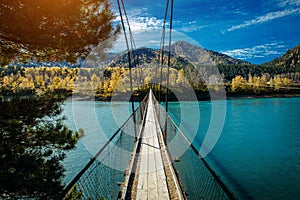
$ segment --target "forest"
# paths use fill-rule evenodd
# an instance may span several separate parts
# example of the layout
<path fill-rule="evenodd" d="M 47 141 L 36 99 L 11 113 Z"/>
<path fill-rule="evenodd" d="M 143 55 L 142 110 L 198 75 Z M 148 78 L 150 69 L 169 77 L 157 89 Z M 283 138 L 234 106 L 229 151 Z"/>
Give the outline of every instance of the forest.
<path fill-rule="evenodd" d="M 130 92 L 130 82 L 129 69 L 124 67 L 90 68 L 47 67 L 29 68 L 11 66 L 2 68 L 0 79 L 0 86 L 1 94 L 5 96 L 18 95 L 27 95 L 49 91 L 62 94 L 73 95 L 87 99 L 95 98 L 97 100 L 110 100 L 112 95 L 117 95 L 121 96 L 123 93 Z M 169 83 L 172 91 L 182 93 L 186 88 L 190 87 L 194 89 L 199 99 L 207 99 L 208 89 L 218 91 L 221 87 L 225 87 L 228 96 L 233 96 L 238 94 L 251 95 L 275 94 L 286 93 L 293 94 L 300 92 L 296 89 L 299 85 L 298 80 L 299 73 L 275 74 L 259 73 L 263 75 L 253 75 L 247 70 L 248 74 L 240 75 L 234 75 L 240 73 L 234 72 L 231 81 L 224 73 L 218 76 L 209 71 L 209 69 L 202 68 L 203 71 L 194 70 L 188 67 L 179 69 L 171 68 L 169 76 Z M 143 94 L 150 87 L 154 90 L 158 90 L 161 81 L 161 86 L 166 86 L 167 68 L 147 67 L 132 69 L 132 75 L 133 89 L 136 90 L 136 95 Z M 203 77 L 206 71 L 209 82 Z M 162 79 L 160 80 L 160 73 L 162 73 Z"/>

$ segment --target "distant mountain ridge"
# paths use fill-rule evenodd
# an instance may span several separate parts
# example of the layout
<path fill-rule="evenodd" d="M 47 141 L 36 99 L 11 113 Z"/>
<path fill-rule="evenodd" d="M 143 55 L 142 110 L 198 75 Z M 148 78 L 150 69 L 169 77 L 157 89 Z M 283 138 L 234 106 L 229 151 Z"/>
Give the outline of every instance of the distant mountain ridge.
<path fill-rule="evenodd" d="M 250 63 L 242 60 L 236 59 L 224 54 L 210 50 L 205 49 L 201 47 L 193 45 L 189 43 L 183 41 L 179 41 L 171 45 L 171 54 L 172 66 L 176 68 L 180 68 L 185 65 L 189 63 L 212 64 L 214 65 L 223 64 L 229 64 L 227 65 L 234 64 L 234 65 L 241 64 L 250 64 Z M 139 64 L 150 63 L 159 63 L 159 58 L 161 50 L 157 50 L 149 48 L 140 48 L 133 51 L 131 55 L 138 56 Z M 113 67 L 115 66 L 119 66 L 121 67 L 127 64 L 128 60 L 127 53 L 122 52 L 118 55 L 110 62 L 109 66 Z M 165 56 L 168 55 L 166 51 Z M 168 47 L 165 48 L 168 49 Z"/>
<path fill-rule="evenodd" d="M 290 49 L 284 54 L 280 57 L 273 60 L 269 62 L 264 63 L 262 64 L 263 66 L 274 67 L 292 68 L 300 68 L 300 45 L 299 45 L 295 47 L 291 49 Z"/>
<path fill-rule="evenodd" d="M 260 64 L 253 64 L 249 62 L 234 58 L 224 54 L 211 50 L 206 49 L 189 43 L 184 41 L 179 41 L 171 45 L 171 66 L 178 69 L 184 67 L 185 65 L 197 63 L 204 64 L 210 64 L 220 66 L 241 67 L 239 66 L 248 67 L 254 66 L 257 68 L 259 67 L 266 68 L 297 69 L 297 71 L 300 71 L 300 45 L 290 49 L 283 55 L 271 61 Z M 28 63 L 22 63 L 14 62 L 8 65 L 10 66 L 29 67 L 42 67 L 46 66 L 51 67 L 64 67 L 75 68 L 96 67 L 98 63 L 91 63 L 90 67 L 84 60 L 80 60 L 77 64 L 73 64 L 65 62 L 37 62 L 33 61 Z M 149 63 L 159 63 L 160 50 L 143 47 L 135 50 L 132 54 L 139 57 L 139 64 Z M 122 67 L 128 67 L 127 54 L 126 52 L 119 53 L 115 53 L 107 52 L 105 60 L 100 62 L 101 66 L 108 66 L 113 67 L 117 66 Z M 165 57 L 166 59 L 167 52 L 165 52 Z M 168 50 L 168 47 L 164 48 Z"/>
<path fill-rule="evenodd" d="M 151 64 L 159 64 L 161 50 L 157 50 L 149 48 L 140 48 L 131 52 L 133 66 L 131 67 L 134 67 L 134 62 L 136 65 Z M 108 66 L 111 67 L 117 67 L 115 66 L 122 67 L 128 67 L 128 56 L 126 52 L 125 53 L 123 52 L 115 57 L 109 64 Z M 171 67 L 178 69 L 179 69 L 185 66 L 190 65 L 188 61 L 183 58 L 172 53 L 171 56 Z M 167 53 L 166 51 L 164 56 L 165 58 L 166 59 Z M 165 65 L 167 62 L 165 59 Z"/>
<path fill-rule="evenodd" d="M 224 54 L 210 50 L 197 46 L 191 44 L 184 41 L 178 41 L 171 46 L 171 52 L 173 52 L 177 55 L 181 56 L 188 60 L 190 62 L 196 62 L 206 64 L 249 64 L 251 63 L 242 60 L 236 59 Z"/>
<path fill-rule="evenodd" d="M 178 69 L 184 69 L 187 74 L 195 74 L 197 70 L 193 66 L 200 64 L 208 70 L 212 66 L 217 66 L 220 74 L 221 74 L 225 80 L 230 82 L 233 78 L 239 75 L 246 78 L 251 74 L 253 76 L 261 76 L 265 74 L 271 77 L 275 77 L 277 75 L 282 74 L 291 78 L 296 82 L 298 75 L 295 73 L 300 73 L 300 45 L 297 46 L 287 51 L 284 55 L 269 62 L 258 65 L 259 64 L 252 64 L 242 60 L 236 59 L 224 54 L 193 45 L 183 41 L 179 41 L 171 45 L 171 67 Z M 148 48 L 141 48 L 132 52 L 133 55 L 137 56 L 139 61 L 137 64 L 143 65 L 144 64 L 150 64 L 150 66 L 154 66 L 159 63 L 160 55 L 160 50 Z M 117 66 L 122 67 L 128 67 L 127 54 L 123 52 L 117 56 L 110 62 L 108 66 L 113 67 Z M 168 53 L 166 51 L 165 56 L 165 65 L 167 56 Z M 164 48 L 168 50 L 168 47 Z"/>
<path fill-rule="evenodd" d="M 136 63 L 138 64 L 141 64 L 155 62 L 158 58 L 159 52 L 150 48 L 141 48 L 137 49 L 132 52 L 131 51 L 131 56 L 134 57 L 135 61 L 140 63 Z M 121 67 L 128 64 L 128 56 L 126 52 L 122 52 L 113 59 L 109 64 L 110 67 L 120 66 Z M 138 56 L 138 60 L 137 58 Z"/>
<path fill-rule="evenodd" d="M 249 62 L 234 58 L 224 54 L 211 50 L 206 49 L 189 43 L 184 41 L 179 41 L 171 45 L 171 57 L 177 60 L 176 64 L 186 64 L 186 62 L 193 63 L 209 64 L 220 65 L 256 65 Z M 300 69 L 300 45 L 297 46 L 289 50 L 280 57 L 268 62 L 259 65 L 263 66 L 274 67 L 283 67 L 287 68 L 294 67 L 294 68 L 299 67 Z M 144 63 L 158 62 L 159 58 L 160 50 L 148 48 L 140 48 L 135 50 L 133 54 L 137 56 L 138 54 L 141 64 Z M 110 66 L 116 66 L 120 64 L 123 66 L 127 61 L 127 54 L 124 52 L 114 56 L 109 56 L 113 59 L 110 59 Z M 168 50 L 168 47 L 164 48 Z"/>

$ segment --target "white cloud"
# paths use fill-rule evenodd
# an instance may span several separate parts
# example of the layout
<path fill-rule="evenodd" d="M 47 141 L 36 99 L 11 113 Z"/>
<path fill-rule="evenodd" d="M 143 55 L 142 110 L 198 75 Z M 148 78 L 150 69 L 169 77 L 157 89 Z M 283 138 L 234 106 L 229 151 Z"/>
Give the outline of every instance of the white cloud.
<path fill-rule="evenodd" d="M 300 0 L 284 0 L 286 1 L 279 0 L 279 2 L 277 3 L 279 7 L 295 6 L 299 6 L 300 4 Z"/>
<path fill-rule="evenodd" d="M 151 31 L 147 31 L 137 32 L 133 33 L 134 41 L 135 39 L 136 48 L 144 47 L 155 48 L 160 48 L 160 45 L 162 33 L 161 30 L 153 30 Z M 175 30 L 173 30 L 172 33 L 172 43 L 176 42 L 180 40 L 183 40 L 195 45 L 199 45 L 196 41 L 182 33 Z M 108 51 L 111 52 L 118 52 L 125 51 L 126 49 L 126 45 L 125 41 L 124 36 L 123 34 L 120 34 L 113 48 Z M 168 34 L 166 34 L 166 38 L 168 38 Z M 166 44 L 164 45 L 167 45 L 167 41 L 166 39 Z"/>
<path fill-rule="evenodd" d="M 258 17 L 252 20 L 246 21 L 244 23 L 237 25 L 230 27 L 232 28 L 227 29 L 227 31 L 232 31 L 243 28 L 254 25 L 263 23 L 279 18 L 284 17 L 290 15 L 296 14 L 300 14 L 300 8 L 295 8 L 293 9 L 288 9 L 281 11 L 271 12 L 266 14 L 266 15 Z"/>
<path fill-rule="evenodd" d="M 193 32 L 198 31 L 207 27 L 212 26 L 210 25 L 198 25 L 194 23 L 195 24 L 193 24 L 189 22 L 187 25 L 182 24 L 181 26 L 182 27 L 177 29 L 178 31 L 187 32 Z"/>
<path fill-rule="evenodd" d="M 271 43 L 262 45 L 252 46 L 254 47 L 236 49 L 223 51 L 221 53 L 228 55 L 235 58 L 245 60 L 253 58 L 261 58 L 272 55 L 281 55 L 283 50 L 285 46 L 274 42 L 275 43 Z"/>
<path fill-rule="evenodd" d="M 163 24 L 163 19 L 159 19 L 149 14 L 147 8 L 142 8 L 140 9 L 134 9 L 127 13 L 134 40 L 137 48 L 144 47 L 156 48 L 160 48 L 160 44 L 161 40 Z M 195 21 L 190 21 L 188 24 L 189 28 L 187 27 L 183 29 L 177 30 L 172 30 L 172 43 L 177 41 L 182 40 L 189 42 L 193 44 L 197 44 L 194 40 L 190 38 L 181 32 L 189 32 L 198 29 L 203 28 L 197 26 Z M 120 52 L 126 50 L 126 45 L 124 35 L 120 34 L 112 50 L 108 50 L 111 52 Z M 117 16 L 114 22 L 120 24 L 121 20 L 121 16 Z M 168 38 L 168 31 L 169 31 L 168 27 L 169 23 L 167 21 L 166 26 L 166 38 Z M 173 23 L 181 24 L 181 22 L 175 21 Z M 126 21 L 125 15 L 123 18 Z"/>
<path fill-rule="evenodd" d="M 163 27 L 163 19 L 160 19 L 151 15 L 146 8 L 142 8 L 140 9 L 134 9 L 127 13 L 131 29 L 133 33 L 138 34 L 136 33 L 141 33 L 147 31 L 161 31 Z M 198 25 L 196 21 L 194 20 L 192 21 L 185 22 L 179 21 L 173 21 L 173 26 L 177 26 L 176 30 L 180 32 L 192 32 L 200 30 L 207 27 L 212 25 Z M 114 22 L 120 24 L 121 20 L 121 16 L 117 16 Z M 167 20 L 166 25 L 166 29 L 170 28 L 169 27 L 169 23 Z M 126 20 L 125 15 L 122 19 Z M 127 25 L 125 22 L 125 26 L 127 27 Z"/>
<path fill-rule="evenodd" d="M 143 8 L 139 9 L 134 9 L 127 13 L 130 26 L 133 33 L 137 33 L 145 31 L 153 31 L 160 30 L 163 26 L 163 20 L 152 16 L 147 12 L 147 8 Z M 121 21 L 121 17 L 119 16 L 117 16 L 115 20 L 115 23 L 120 23 Z M 127 27 L 126 18 L 124 15 L 123 17 L 125 24 L 126 28 Z"/>
<path fill-rule="evenodd" d="M 130 19 L 131 28 L 133 32 L 134 32 L 153 31 L 162 29 L 163 25 L 163 20 L 160 20 L 155 17 L 137 17 L 131 20 Z"/>

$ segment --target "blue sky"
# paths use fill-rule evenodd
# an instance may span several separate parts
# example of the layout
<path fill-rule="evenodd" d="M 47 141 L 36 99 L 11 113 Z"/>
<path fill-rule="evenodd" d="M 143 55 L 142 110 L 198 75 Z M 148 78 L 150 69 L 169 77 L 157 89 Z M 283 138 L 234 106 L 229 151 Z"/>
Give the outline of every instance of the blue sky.
<path fill-rule="evenodd" d="M 178 40 L 185 40 L 201 46 L 207 49 L 214 50 L 236 58 L 259 64 L 273 59 L 282 55 L 289 49 L 300 44 L 300 0 L 233 0 L 229 1 L 221 0 L 174 0 L 174 16 L 173 20 L 174 34 L 172 38 L 174 42 Z M 124 0 L 131 26 L 136 42 L 137 47 L 143 46 L 152 47 L 159 47 L 165 6 L 166 0 Z M 113 7 L 117 17 L 116 23 L 120 22 L 120 18 L 118 13 L 116 0 L 113 0 Z M 124 42 L 122 38 L 115 44 L 120 47 Z"/>

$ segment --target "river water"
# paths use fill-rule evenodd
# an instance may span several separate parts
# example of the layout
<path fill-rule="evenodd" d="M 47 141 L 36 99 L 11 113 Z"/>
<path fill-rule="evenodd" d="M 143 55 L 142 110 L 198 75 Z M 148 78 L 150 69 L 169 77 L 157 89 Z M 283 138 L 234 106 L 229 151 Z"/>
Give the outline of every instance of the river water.
<path fill-rule="evenodd" d="M 207 161 L 238 198 L 243 199 L 299 199 L 300 193 L 300 98 L 258 98 L 254 99 L 245 99 L 221 101 L 216 103 L 225 104 L 225 122 L 218 140 L 211 152 L 206 157 Z M 89 160 L 105 142 L 108 137 L 114 133 L 120 123 L 126 119 L 129 115 L 130 107 L 127 103 L 119 103 L 84 101 L 66 101 L 64 108 L 64 115 L 67 117 L 66 124 L 73 129 L 84 128 L 86 137 L 79 141 L 76 149 L 69 152 L 64 164 L 66 171 L 65 181 L 67 184 Z M 170 103 L 169 110 L 174 121 L 181 125 L 184 132 L 188 135 L 189 130 L 195 130 L 196 125 L 197 133 L 193 143 L 200 148 L 211 123 L 212 109 L 213 103 L 209 101 L 202 101 L 200 102 L 174 102 Z M 185 119 L 181 119 L 182 110 L 191 114 L 185 115 Z M 196 109 L 200 110 L 198 116 L 193 115 Z M 117 117 L 118 122 L 114 122 Z M 96 119 L 97 123 L 93 123 Z"/>

